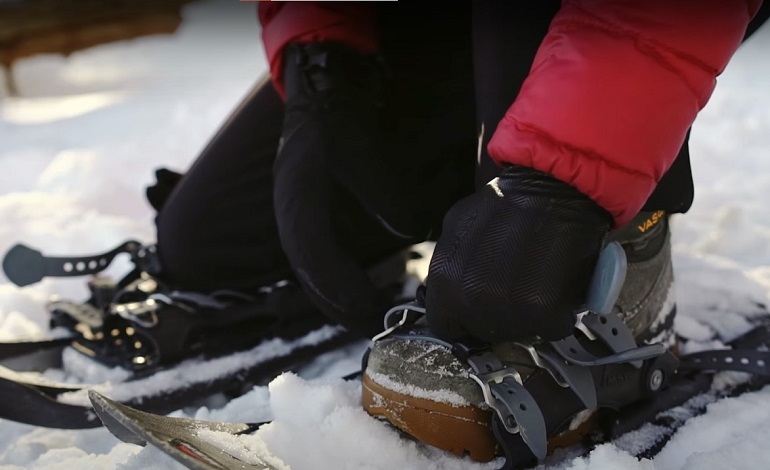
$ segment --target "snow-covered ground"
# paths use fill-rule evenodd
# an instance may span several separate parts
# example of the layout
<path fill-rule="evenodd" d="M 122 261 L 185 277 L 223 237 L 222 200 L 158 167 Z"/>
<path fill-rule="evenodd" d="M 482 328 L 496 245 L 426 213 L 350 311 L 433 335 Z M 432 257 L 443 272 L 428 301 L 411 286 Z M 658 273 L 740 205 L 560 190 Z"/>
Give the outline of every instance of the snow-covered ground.
<path fill-rule="evenodd" d="M 40 56 L 17 62 L 14 71 L 21 90 L 21 98 L 0 97 L 0 252 L 20 240 L 51 253 L 72 254 L 98 252 L 131 237 L 147 241 L 153 240 L 152 214 L 141 193 L 156 166 L 184 169 L 265 68 L 252 3 L 208 1 L 185 8 L 185 21 L 176 35 L 151 37 L 94 48 L 68 57 Z M 770 27 L 766 27 L 738 53 L 696 125 L 691 142 L 698 197 L 691 213 L 674 221 L 675 258 L 680 312 L 676 327 L 681 334 L 694 340 L 692 348 L 719 347 L 714 331 L 729 337 L 748 328 L 744 317 L 757 313 L 757 303 L 767 303 L 770 290 L 770 124 L 770 59 L 765 55 L 770 45 Z M 292 469 L 436 469 L 487 468 L 411 442 L 363 413 L 359 404 L 359 386 L 332 378 L 356 368 L 355 352 L 325 358 L 310 375 L 328 377 L 310 381 L 286 375 L 218 409 L 187 409 L 178 413 L 215 420 L 256 421 L 273 415 L 275 423 L 261 430 L 251 441 L 266 448 Z M 595 469 L 679 469 L 770 468 L 770 393 L 770 388 L 713 404 L 705 416 L 691 420 L 653 461 L 637 461 L 612 444 L 601 446 L 585 459 L 551 459 L 548 468 Z M 102 468 L 139 469 L 174 467 L 174 463 L 158 451 L 120 443 L 104 430 L 68 431 L 41 429 L 0 420 L 0 468 Z M 0 339 L 45 334 L 44 301 L 54 294 L 77 299 L 86 294 L 82 280 L 54 280 L 19 290 L 0 277 Z M 114 273 L 126 268 L 118 262 Z"/>

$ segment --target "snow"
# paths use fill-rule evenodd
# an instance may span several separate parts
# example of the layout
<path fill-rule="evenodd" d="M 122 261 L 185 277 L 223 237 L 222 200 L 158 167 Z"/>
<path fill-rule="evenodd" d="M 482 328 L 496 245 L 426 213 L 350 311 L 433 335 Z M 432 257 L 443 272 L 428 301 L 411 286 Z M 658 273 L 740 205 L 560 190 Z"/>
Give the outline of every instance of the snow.
<path fill-rule="evenodd" d="M 22 96 L 11 98 L 0 88 L 0 217 L 0 252 L 21 240 L 48 253 L 77 254 L 103 251 L 129 238 L 153 240 L 152 212 L 141 196 L 155 167 L 164 166 L 183 171 L 266 67 L 252 3 L 207 1 L 185 7 L 183 25 L 175 35 L 150 37 L 92 48 L 65 57 L 45 55 L 22 60 L 13 68 Z M 688 350 L 717 348 L 749 328 L 749 319 L 761 313 L 770 293 L 770 158 L 770 86 L 770 60 L 766 58 L 770 27 L 766 27 L 738 53 L 693 129 L 692 148 L 697 197 L 690 214 L 673 219 L 673 236 L 679 313 L 675 327 L 689 341 Z M 335 379 L 358 368 L 363 343 L 320 358 L 298 376 L 287 374 L 228 403 L 221 399 L 174 413 L 199 419 L 258 421 L 274 417 L 274 423 L 235 443 L 279 461 L 294 469 L 495 469 L 494 463 L 482 466 L 415 443 L 360 410 L 360 384 Z M 655 430 L 648 426 L 616 443 L 599 446 L 585 458 L 566 451 L 555 454 L 540 468 L 649 470 L 654 469 L 770 468 L 770 427 L 770 388 L 710 404 L 706 414 L 688 422 L 655 459 L 638 461 L 624 450 Z M 61 469 L 91 468 L 146 469 L 174 468 L 176 464 L 155 449 L 122 444 L 103 429 L 80 431 L 50 430 L 0 420 L 0 468 Z M 74 299 L 85 297 L 83 280 L 49 280 L 20 290 L 0 276 L 0 340 L 46 335 L 45 302 L 53 295 Z M 120 274 L 129 264 L 118 258 L 108 273 Z M 722 384 L 741 380 L 741 375 L 719 375 Z"/>
<path fill-rule="evenodd" d="M 770 432 L 767 423 L 770 418 L 770 409 L 767 405 L 770 398 L 770 389 L 766 389 L 739 397 L 721 400 L 708 406 L 708 412 L 704 415 L 693 418 L 686 423 L 681 431 L 657 457 L 655 461 L 659 468 L 699 469 L 699 470 L 732 468 L 753 469 L 763 469 L 770 468 L 770 455 L 766 448 Z"/>

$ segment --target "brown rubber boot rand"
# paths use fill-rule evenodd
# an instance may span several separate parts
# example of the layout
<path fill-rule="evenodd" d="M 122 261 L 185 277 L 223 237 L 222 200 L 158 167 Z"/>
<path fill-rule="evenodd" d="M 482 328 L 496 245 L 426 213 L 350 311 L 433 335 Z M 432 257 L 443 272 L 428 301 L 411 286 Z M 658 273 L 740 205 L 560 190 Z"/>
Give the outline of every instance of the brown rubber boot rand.
<path fill-rule="evenodd" d="M 449 344 L 433 336 L 425 325 L 423 308 L 417 303 L 396 307 L 386 314 L 386 331 L 376 337 L 363 376 L 363 406 L 371 415 L 383 418 L 422 442 L 461 455 L 467 454 L 475 460 L 486 461 L 505 454 L 507 468 L 514 468 L 544 458 L 552 448 L 574 444 L 592 428 L 593 412 L 600 408 L 617 409 L 659 391 L 674 373 L 678 360 L 667 350 L 673 305 L 670 299 L 672 280 L 667 220 L 657 236 L 663 240 L 646 259 L 636 259 L 648 272 L 657 271 L 646 282 L 649 291 L 642 294 L 650 302 L 632 298 L 641 291 L 638 285 L 630 294 L 623 284 L 629 247 L 611 242 L 601 254 L 589 292 L 586 312 L 579 315 L 574 335 L 555 342 L 533 341 L 492 345 Z M 640 339 L 651 336 L 660 341 L 639 346 Z M 645 321 L 629 322 L 641 315 L 645 315 Z M 626 323 L 637 323 L 630 329 Z M 657 327 L 656 335 L 648 334 Z"/>

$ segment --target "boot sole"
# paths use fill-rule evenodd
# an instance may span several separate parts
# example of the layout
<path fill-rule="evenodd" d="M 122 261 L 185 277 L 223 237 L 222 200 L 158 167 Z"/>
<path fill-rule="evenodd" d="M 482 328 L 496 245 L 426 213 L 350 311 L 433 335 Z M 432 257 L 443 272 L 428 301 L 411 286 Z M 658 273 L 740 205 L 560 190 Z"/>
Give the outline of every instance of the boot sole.
<path fill-rule="evenodd" d="M 472 406 L 456 406 L 431 400 L 406 395 L 386 388 L 376 383 L 365 373 L 362 380 L 362 400 L 364 409 L 372 416 L 384 418 L 398 428 L 420 441 L 430 445 L 453 453 L 458 456 L 469 455 L 475 461 L 489 461 L 495 458 L 497 443 L 491 430 L 491 412 Z"/>
<path fill-rule="evenodd" d="M 501 451 L 491 429 L 492 412 L 473 406 L 458 406 L 408 395 L 388 389 L 376 383 L 365 372 L 362 379 L 362 400 L 364 409 L 372 416 L 385 419 L 393 425 L 419 441 L 460 456 L 469 456 L 473 461 L 488 462 L 501 455 Z M 574 429 L 565 431 L 549 439 L 549 454 L 556 449 L 573 446 L 579 443 L 585 435 L 596 429 L 596 412 Z"/>

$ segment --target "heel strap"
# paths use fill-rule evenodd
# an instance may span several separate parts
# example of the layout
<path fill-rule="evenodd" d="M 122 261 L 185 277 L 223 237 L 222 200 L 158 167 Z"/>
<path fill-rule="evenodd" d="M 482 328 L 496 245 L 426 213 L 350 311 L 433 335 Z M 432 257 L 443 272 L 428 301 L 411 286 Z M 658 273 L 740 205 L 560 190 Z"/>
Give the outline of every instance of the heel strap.
<path fill-rule="evenodd" d="M 8 279 L 18 286 L 25 286 L 38 282 L 46 277 L 69 277 L 95 274 L 106 269 L 117 255 L 125 253 L 130 254 L 132 260 L 140 270 L 156 275 L 160 269 L 154 246 L 145 246 L 134 240 L 129 240 L 102 254 L 74 257 L 53 257 L 44 255 L 41 251 L 32 248 L 23 244 L 16 244 L 7 252 L 3 260 L 3 269 Z"/>

